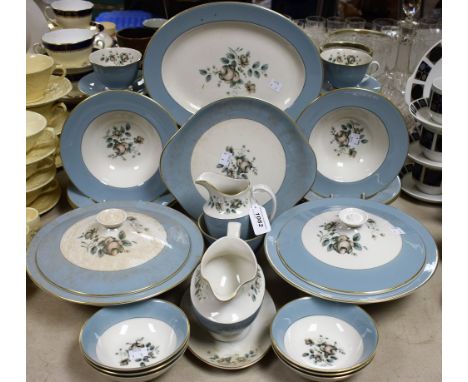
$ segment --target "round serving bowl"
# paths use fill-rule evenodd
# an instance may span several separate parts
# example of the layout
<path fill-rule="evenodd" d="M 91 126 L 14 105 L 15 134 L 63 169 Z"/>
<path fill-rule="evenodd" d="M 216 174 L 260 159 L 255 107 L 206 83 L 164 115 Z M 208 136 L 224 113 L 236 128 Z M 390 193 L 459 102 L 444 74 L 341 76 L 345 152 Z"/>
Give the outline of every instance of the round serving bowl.
<path fill-rule="evenodd" d="M 173 304 L 163 300 L 154 299 L 143 302 L 122 306 L 103 308 L 96 313 L 83 325 L 79 338 L 80 348 L 87 362 L 100 373 L 114 377 L 137 378 L 146 378 L 166 371 L 183 353 L 188 344 L 189 334 L 189 322 L 183 311 Z M 137 379 L 142 381 L 148 379 Z"/>
<path fill-rule="evenodd" d="M 201 276 L 201 266 L 199 265 L 194 272 L 191 280 L 190 291 L 190 296 L 193 313 L 199 323 L 208 330 L 213 337 L 217 340 L 225 342 L 230 342 L 239 340 L 245 337 L 249 333 L 250 326 L 257 316 L 263 301 L 265 290 L 265 280 L 263 272 L 258 264 L 255 278 L 241 286 L 234 297 L 228 301 L 221 301 L 216 298 L 212 291 L 208 282 Z"/>
<path fill-rule="evenodd" d="M 203 214 L 202 214 L 197 218 L 198 227 L 203 236 L 205 241 L 208 246 L 214 243 L 217 239 L 209 234 L 207 231 L 205 223 L 203 218 Z M 261 236 L 255 236 L 244 241 L 250 246 L 253 251 L 255 251 L 259 248 L 263 241 L 264 235 L 259 235 Z"/>
<path fill-rule="evenodd" d="M 375 354 L 378 341 L 378 333 L 373 320 L 365 311 L 358 306 L 327 301 L 311 297 L 305 297 L 290 302 L 279 310 L 272 323 L 270 333 L 274 350 L 289 367 L 303 376 L 303 374 L 320 378 L 335 378 L 344 379 L 361 370 L 370 363 Z"/>

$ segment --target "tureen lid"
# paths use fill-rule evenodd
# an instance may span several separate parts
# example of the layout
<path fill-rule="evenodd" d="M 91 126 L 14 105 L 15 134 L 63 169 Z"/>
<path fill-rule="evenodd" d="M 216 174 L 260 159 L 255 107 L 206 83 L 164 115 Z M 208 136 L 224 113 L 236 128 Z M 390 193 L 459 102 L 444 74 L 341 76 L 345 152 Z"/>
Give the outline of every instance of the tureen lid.
<path fill-rule="evenodd" d="M 207 318 L 218 323 L 229 323 L 241 321 L 249 317 L 258 310 L 262 303 L 265 291 L 265 281 L 263 272 L 260 266 L 257 264 L 257 275 L 252 281 L 248 282 L 241 287 L 233 299 L 224 302 L 217 299 L 214 295 L 207 281 L 201 277 L 200 265 L 198 266 L 193 274 L 191 281 L 190 292 L 192 303 L 198 313 Z"/>

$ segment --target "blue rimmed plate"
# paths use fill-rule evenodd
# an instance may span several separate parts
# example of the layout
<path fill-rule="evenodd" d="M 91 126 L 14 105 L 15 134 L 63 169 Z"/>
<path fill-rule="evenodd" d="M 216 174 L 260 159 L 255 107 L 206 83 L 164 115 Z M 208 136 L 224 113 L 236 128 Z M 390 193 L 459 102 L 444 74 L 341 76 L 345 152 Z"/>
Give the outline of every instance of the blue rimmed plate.
<path fill-rule="evenodd" d="M 371 90 L 375 92 L 380 93 L 381 91 L 382 85 L 377 79 L 372 76 L 366 74 L 362 81 L 355 87 Z M 336 90 L 328 81 L 324 81 L 321 93 L 325 93 L 329 91 Z"/>
<path fill-rule="evenodd" d="M 369 200 L 385 204 L 391 204 L 397 198 L 400 193 L 401 189 L 401 179 L 397 176 L 388 187 L 381 191 L 371 196 L 368 200 Z M 303 197 L 308 201 L 315 201 L 324 199 L 325 198 L 311 191 L 310 191 Z"/>
<path fill-rule="evenodd" d="M 80 208 L 95 204 L 96 202 L 92 199 L 82 194 L 73 184 L 69 184 L 66 190 L 66 196 L 68 201 L 72 208 Z M 169 206 L 175 202 L 175 198 L 169 193 L 165 193 L 167 194 L 162 195 L 156 199 L 151 202 L 165 206 Z"/>
<path fill-rule="evenodd" d="M 249 4 L 231 2 L 210 4 L 192 8 L 175 16 L 162 26 L 152 38 L 146 50 L 144 61 L 144 71 L 145 85 L 150 95 L 174 115 L 179 124 L 183 124 L 192 114 L 213 101 L 232 96 L 251 96 L 265 100 L 285 111 L 295 119 L 306 105 L 320 93 L 323 75 L 321 61 L 316 48 L 307 35 L 293 23 L 281 15 L 266 8 Z"/>
<path fill-rule="evenodd" d="M 237 178 L 249 179 L 252 184 L 267 184 L 277 196 L 277 215 L 295 205 L 310 188 L 315 178 L 316 168 L 315 155 L 295 124 L 283 111 L 264 101 L 243 97 L 234 97 L 213 102 L 191 117 L 166 146 L 161 157 L 161 171 L 164 182 L 183 208 L 196 220 L 201 214 L 203 205 L 209 194 L 200 186 L 194 184 L 194 180 L 203 172 L 210 171 Z M 260 194 L 256 200 L 261 204 L 266 204 L 267 209 L 271 208 L 270 196 Z M 230 153 L 229 164 L 220 164 L 220 158 L 226 153 Z"/>
<path fill-rule="evenodd" d="M 27 270 L 32 280 L 40 287 L 59 298 L 78 303 L 94 305 L 107 305 L 124 304 L 142 300 L 164 293 L 186 279 L 198 263 L 203 251 L 203 242 L 201 234 L 193 222 L 182 214 L 172 209 L 149 202 L 123 202 L 100 203 L 68 212 L 41 229 L 32 241 L 28 251 Z M 116 208 L 125 210 L 128 216 L 127 221 L 118 229 L 102 232 L 95 222 L 96 214 L 105 209 Z"/>
<path fill-rule="evenodd" d="M 399 110 L 386 98 L 369 90 L 354 88 L 346 88 L 333 91 L 319 97 L 304 110 L 297 122 L 313 149 L 317 159 L 317 175 L 311 191 L 322 196 L 347 197 L 362 197 L 363 194 L 367 198 L 384 189 L 394 180 L 404 163 L 408 150 L 408 134 L 405 122 Z"/>
<path fill-rule="evenodd" d="M 101 92 L 109 90 L 98 78 L 94 72 L 91 72 L 80 79 L 78 83 L 78 87 L 81 92 L 89 96 L 97 94 Z M 138 78 L 132 86 L 132 91 L 140 93 L 144 93 L 144 82 L 141 77 L 141 73 L 140 71 Z"/>
<path fill-rule="evenodd" d="M 427 282 L 434 272 L 438 263 L 437 247 L 432 237 L 422 225 L 411 217 L 394 208 L 374 202 L 350 198 L 336 198 L 302 204 L 287 211 L 274 221 L 271 232 L 267 234 L 264 246 L 267 258 L 275 271 L 287 282 L 306 293 L 325 299 L 350 303 L 372 303 L 396 299 L 409 294 Z M 329 288 L 315 282 L 320 276 L 313 275 L 307 280 L 289 265 L 289 259 L 285 261 L 277 249 L 286 244 L 293 245 L 294 239 L 293 235 L 282 234 L 284 229 L 302 221 L 296 228 L 300 242 L 296 242 L 296 256 L 308 261 L 307 256 L 312 257 L 322 262 L 321 267 L 330 273 L 331 281 L 338 279 L 339 275 L 346 276 L 354 271 L 362 276 L 363 280 L 357 280 L 355 291 L 339 290 L 333 285 Z M 352 207 L 366 211 L 372 220 L 368 231 L 356 237 L 357 231 L 350 235 L 333 221 L 319 222 L 320 217 L 326 217 L 319 210 L 326 214 L 332 211 Z M 414 253 L 419 259 L 424 258 L 420 267 L 409 280 L 395 279 L 395 275 L 389 275 L 382 271 L 387 267 L 392 267 L 405 253 L 397 247 L 406 250 L 411 244 L 415 244 Z M 382 291 L 370 290 L 375 284 L 387 282 L 396 284 Z M 375 252 L 376 243 L 383 240 L 388 241 L 384 252 Z M 345 280 L 337 280 L 341 283 L 352 282 L 352 277 Z M 397 274 L 402 275 L 403 270 L 396 270 Z M 413 271 L 419 266 L 413 264 Z M 372 293 L 365 293 L 364 287 Z M 314 210 L 315 216 L 309 215 Z M 385 238 L 388 234 L 391 240 Z M 376 280 L 377 276 L 383 280 Z M 307 268 L 309 272 L 314 271 Z"/>
<path fill-rule="evenodd" d="M 161 179 L 159 168 L 160 157 L 163 147 L 177 130 L 177 125 L 170 115 L 158 104 L 148 97 L 129 91 L 107 91 L 90 97 L 81 103 L 72 111 L 63 128 L 61 139 L 61 152 L 64 168 L 73 184 L 84 194 L 97 201 L 114 200 L 153 200 L 167 191 Z"/>

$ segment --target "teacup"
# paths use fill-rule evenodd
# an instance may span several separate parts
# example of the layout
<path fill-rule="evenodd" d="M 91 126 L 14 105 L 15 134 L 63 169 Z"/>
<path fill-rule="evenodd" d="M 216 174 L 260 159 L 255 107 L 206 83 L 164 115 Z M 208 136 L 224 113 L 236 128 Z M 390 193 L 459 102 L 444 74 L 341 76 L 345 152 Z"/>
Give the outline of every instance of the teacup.
<path fill-rule="evenodd" d="M 442 161 L 442 135 L 439 130 L 433 129 L 427 126 L 423 126 L 421 132 L 419 143 L 422 148 L 423 154 L 428 158 L 435 161 L 440 162 Z"/>
<path fill-rule="evenodd" d="M 48 21 L 56 25 L 66 28 L 86 28 L 90 24 L 92 16 L 92 12 L 94 4 L 88 1 L 74 0 L 62 0 L 58 1 L 54 1 L 50 6 L 46 6 L 44 10 L 44 14 Z"/>
<path fill-rule="evenodd" d="M 438 195 L 442 194 L 442 171 L 439 169 L 434 169 L 423 166 L 418 163 L 414 163 L 412 170 L 412 176 L 416 183 L 417 188 L 424 193 L 432 195 Z"/>
<path fill-rule="evenodd" d="M 27 102 L 33 102 L 41 99 L 44 95 L 48 85 L 51 74 L 54 70 L 58 70 L 60 76 L 66 76 L 66 69 L 61 65 L 56 65 L 51 57 L 40 54 L 26 55 L 26 96 Z"/>
<path fill-rule="evenodd" d="M 34 208 L 30 207 L 26 207 L 26 221 L 27 225 L 32 233 L 33 233 L 37 232 L 40 228 L 41 227 L 40 218 L 39 212 Z"/>
<path fill-rule="evenodd" d="M 32 108 L 28 108 L 28 110 L 39 113 L 44 116 L 47 120 L 47 125 L 52 127 L 56 127 L 55 126 L 57 122 L 64 119 L 68 111 L 66 105 L 62 102 L 57 103 L 51 103 L 41 106 Z M 56 130 L 57 134 L 59 132 Z"/>
<path fill-rule="evenodd" d="M 372 60 L 373 51 L 363 44 L 348 42 L 333 42 L 322 45 L 320 49 L 321 51 L 320 55 L 325 71 L 325 78 L 334 88 L 350 87 L 357 86 L 363 79 L 367 73 L 371 74 L 376 72 L 380 66 L 378 62 Z"/>
<path fill-rule="evenodd" d="M 42 132 L 46 129 L 47 125 L 47 121 L 45 117 L 44 117 L 38 113 L 26 110 L 26 151 L 28 152 L 33 148 Z"/>
<path fill-rule="evenodd" d="M 164 18 L 150 18 L 152 19 L 147 19 L 143 21 L 143 25 L 145 28 L 149 28 L 153 30 L 155 32 L 168 20 Z"/>
<path fill-rule="evenodd" d="M 61 64 L 66 68 L 77 68 L 89 65 L 88 57 L 93 48 L 102 49 L 105 43 L 99 39 L 95 39 L 95 33 L 89 29 L 83 29 L 73 28 L 71 29 L 59 29 L 45 33 L 42 37 L 42 45 L 36 43 L 33 47 L 33 52 L 40 53 L 44 49 L 56 62 Z"/>
<path fill-rule="evenodd" d="M 442 125 L 442 78 L 440 77 L 434 80 L 432 85 L 429 99 L 429 103 L 430 113 L 433 120 L 438 123 Z"/>
<path fill-rule="evenodd" d="M 117 48 L 107 48 L 96 51 L 90 54 L 89 60 L 99 81 L 103 83 L 108 89 L 124 89 L 130 87 L 135 80 L 138 74 L 138 69 L 142 54 L 136 49 L 115 47 Z"/>
<path fill-rule="evenodd" d="M 118 45 L 122 47 L 126 47 L 138 50 L 143 55 L 149 42 L 155 32 L 156 31 L 150 28 L 127 28 L 121 30 L 117 32 L 117 37 Z"/>

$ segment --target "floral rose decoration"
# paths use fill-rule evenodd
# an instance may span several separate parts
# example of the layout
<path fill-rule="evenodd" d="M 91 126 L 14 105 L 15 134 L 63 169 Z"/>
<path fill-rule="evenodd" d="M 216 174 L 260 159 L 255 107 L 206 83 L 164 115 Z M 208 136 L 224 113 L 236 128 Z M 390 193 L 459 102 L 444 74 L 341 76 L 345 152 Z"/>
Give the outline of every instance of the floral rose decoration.
<path fill-rule="evenodd" d="M 256 85 L 250 81 L 249 80 L 246 84 L 245 82 L 245 87 L 249 94 L 250 93 L 255 93 L 256 89 Z"/>
<path fill-rule="evenodd" d="M 114 256 L 125 251 L 123 247 L 120 243 L 119 240 L 113 237 L 109 237 L 105 239 L 104 244 L 104 251 L 106 254 Z"/>

